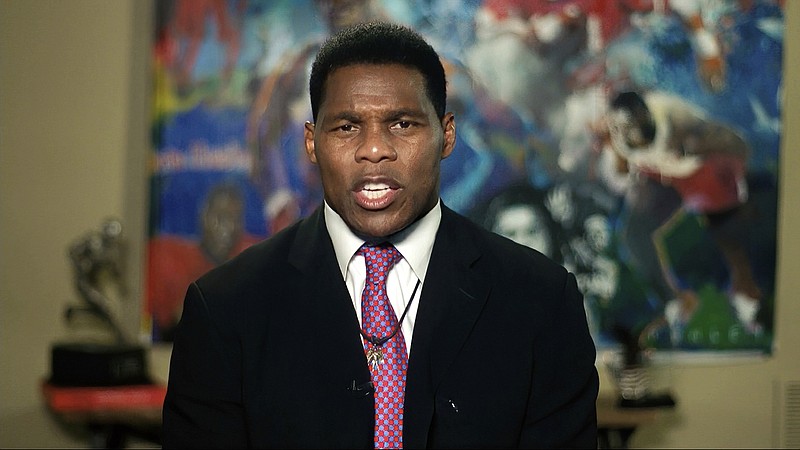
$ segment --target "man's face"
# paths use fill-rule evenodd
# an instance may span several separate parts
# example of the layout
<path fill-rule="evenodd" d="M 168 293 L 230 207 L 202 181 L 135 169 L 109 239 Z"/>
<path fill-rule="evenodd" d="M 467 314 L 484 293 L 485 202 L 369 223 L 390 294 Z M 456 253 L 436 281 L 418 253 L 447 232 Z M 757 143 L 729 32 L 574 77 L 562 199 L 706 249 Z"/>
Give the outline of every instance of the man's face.
<path fill-rule="evenodd" d="M 243 230 L 243 218 L 244 206 L 240 199 L 224 194 L 216 196 L 210 200 L 202 217 L 203 234 L 202 239 L 204 248 L 216 262 L 223 262 L 229 257 Z"/>
<path fill-rule="evenodd" d="M 524 205 L 512 205 L 499 212 L 493 230 L 495 232 L 509 238 L 518 243 L 537 250 L 548 256 L 552 256 L 553 249 L 550 246 L 551 238 L 550 233 L 544 220 L 541 212 L 530 206 Z"/>
<path fill-rule="evenodd" d="M 620 139 L 631 150 L 635 150 L 643 148 L 649 144 L 645 138 L 641 126 L 635 119 L 630 111 L 623 109 L 612 110 L 610 117 L 610 131 L 613 138 Z"/>
<path fill-rule="evenodd" d="M 429 211 L 439 199 L 440 161 L 449 156 L 455 143 L 455 122 L 450 112 L 440 121 L 425 91 L 424 77 L 417 71 L 401 65 L 358 64 L 337 69 L 329 75 L 315 124 L 306 123 L 305 134 L 306 151 L 311 162 L 318 165 L 326 201 L 356 233 L 369 238 L 385 237 L 401 230 Z"/>
<path fill-rule="evenodd" d="M 610 243 L 611 235 L 607 219 L 603 216 L 599 214 L 593 214 L 584 221 L 585 235 L 587 240 L 594 250 L 600 252 L 606 249 Z"/>

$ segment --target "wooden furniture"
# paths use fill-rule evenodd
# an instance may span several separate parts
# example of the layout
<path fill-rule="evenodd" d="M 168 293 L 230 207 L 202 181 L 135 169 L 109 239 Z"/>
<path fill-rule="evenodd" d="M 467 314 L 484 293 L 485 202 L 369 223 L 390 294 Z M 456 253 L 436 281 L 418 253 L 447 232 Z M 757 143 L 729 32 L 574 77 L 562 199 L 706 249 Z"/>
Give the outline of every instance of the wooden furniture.
<path fill-rule="evenodd" d="M 598 433 L 598 447 L 602 449 L 607 448 L 628 448 L 628 441 L 638 427 L 653 423 L 666 408 L 655 407 L 649 408 L 622 408 L 617 405 L 617 396 L 601 393 L 597 401 Z"/>

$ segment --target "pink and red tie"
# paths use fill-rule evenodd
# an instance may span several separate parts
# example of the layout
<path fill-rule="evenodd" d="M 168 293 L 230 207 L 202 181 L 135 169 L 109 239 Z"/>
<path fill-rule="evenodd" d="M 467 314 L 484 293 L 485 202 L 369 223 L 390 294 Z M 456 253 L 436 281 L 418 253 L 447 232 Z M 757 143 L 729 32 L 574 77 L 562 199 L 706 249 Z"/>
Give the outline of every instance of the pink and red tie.
<path fill-rule="evenodd" d="M 402 449 L 403 414 L 407 362 L 407 352 L 402 330 L 397 330 L 397 333 L 382 345 L 383 359 L 378 363 L 370 366 L 375 398 L 375 429 L 374 446 L 381 449 L 390 448 Z M 397 317 L 386 292 L 386 279 L 388 272 L 401 256 L 394 246 L 388 243 L 383 243 L 375 246 L 363 245 L 358 252 L 365 257 L 367 273 L 366 282 L 362 297 L 362 329 L 366 335 L 372 337 L 372 341 L 390 336 L 399 327 Z M 375 344 L 364 338 L 364 348 L 367 353 Z"/>

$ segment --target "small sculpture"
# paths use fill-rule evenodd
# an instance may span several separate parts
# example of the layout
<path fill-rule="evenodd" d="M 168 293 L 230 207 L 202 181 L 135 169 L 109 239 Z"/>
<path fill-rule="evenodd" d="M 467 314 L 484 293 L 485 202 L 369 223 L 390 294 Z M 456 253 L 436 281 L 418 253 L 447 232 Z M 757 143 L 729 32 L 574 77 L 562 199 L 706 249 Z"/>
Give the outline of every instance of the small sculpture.
<path fill-rule="evenodd" d="M 126 297 L 124 274 L 125 245 L 120 221 L 108 218 L 98 230 L 93 230 L 75 241 L 69 248 L 68 254 L 74 270 L 75 287 L 83 301 L 81 306 L 70 305 L 66 308 L 65 315 L 68 325 L 83 331 L 103 331 L 102 340 L 94 336 L 89 340 L 86 336 L 53 343 L 51 350 L 51 374 L 49 383 L 58 386 L 112 386 L 146 384 L 150 383 L 145 348 L 126 335 L 122 321 Z M 75 323 L 78 314 L 89 315 L 96 319 L 104 326 L 97 330 L 97 323 Z M 105 331 L 110 331 L 110 338 Z"/>
<path fill-rule="evenodd" d="M 124 268 L 125 244 L 123 238 L 123 228 L 121 222 L 115 219 L 106 219 L 99 230 L 93 230 L 75 241 L 70 247 L 68 253 L 73 266 L 75 286 L 85 304 L 81 306 L 68 306 L 65 312 L 67 322 L 72 323 L 77 313 L 88 313 L 97 317 L 109 327 L 117 343 L 121 344 L 129 341 L 123 330 L 120 316 L 121 304 L 126 294 L 126 287 L 124 281 Z"/>

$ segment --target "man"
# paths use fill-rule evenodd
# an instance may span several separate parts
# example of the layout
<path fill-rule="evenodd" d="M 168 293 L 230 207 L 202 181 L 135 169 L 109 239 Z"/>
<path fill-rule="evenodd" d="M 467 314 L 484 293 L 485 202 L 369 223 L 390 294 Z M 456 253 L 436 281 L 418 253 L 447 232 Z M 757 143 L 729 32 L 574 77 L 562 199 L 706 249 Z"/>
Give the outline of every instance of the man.
<path fill-rule="evenodd" d="M 258 236 L 252 235 L 245 230 L 245 201 L 243 192 L 234 184 L 223 182 L 212 186 L 206 195 L 198 217 L 199 239 L 195 240 L 175 235 L 162 234 L 151 238 L 148 245 L 149 270 L 147 280 L 148 307 L 153 319 L 153 339 L 171 343 L 176 324 L 181 315 L 183 297 L 187 285 L 206 272 L 236 255 L 246 248 L 261 240 Z"/>
<path fill-rule="evenodd" d="M 445 74 L 437 54 L 419 35 L 404 27 L 374 22 L 350 27 L 326 41 L 313 65 L 310 83 L 313 123 L 306 123 L 304 135 L 307 155 L 319 169 L 326 202 L 311 215 L 205 275 L 189 287 L 174 344 L 163 422 L 164 447 L 345 448 L 497 447 L 596 447 L 596 378 L 595 351 L 574 277 L 542 254 L 481 228 L 444 206 L 439 199 L 440 161 L 450 155 L 456 140 L 454 114 L 445 112 Z"/>
<path fill-rule="evenodd" d="M 652 234 L 660 246 L 664 247 L 663 237 L 676 228 L 682 215 L 688 213 L 702 217 L 710 236 L 719 249 L 726 263 L 730 280 L 730 301 L 739 320 L 748 332 L 758 334 L 763 326 L 756 320 L 762 293 L 755 276 L 746 245 L 755 212 L 749 198 L 747 180 L 747 161 L 751 151 L 748 144 L 737 130 L 711 117 L 700 108 L 674 95 L 656 91 L 642 94 L 633 91 L 620 93 L 612 99 L 608 120 L 608 139 L 611 149 L 618 158 L 620 171 L 633 174 L 638 183 L 632 186 L 636 195 L 628 196 L 629 206 L 637 221 L 643 216 L 655 216 L 653 208 L 672 204 L 664 200 L 655 202 L 646 196 L 658 195 L 658 188 L 646 181 L 651 180 L 673 190 L 679 198 L 670 215 Z M 671 266 L 665 248 L 659 248 L 661 268 L 668 284 L 677 298 L 666 305 L 665 318 L 658 319 L 647 331 L 658 328 L 665 319 L 672 329 L 675 340 L 679 340 L 683 329 L 697 309 L 699 300 L 691 281 L 680 279 Z M 647 244 L 653 256 L 657 252 Z"/>

